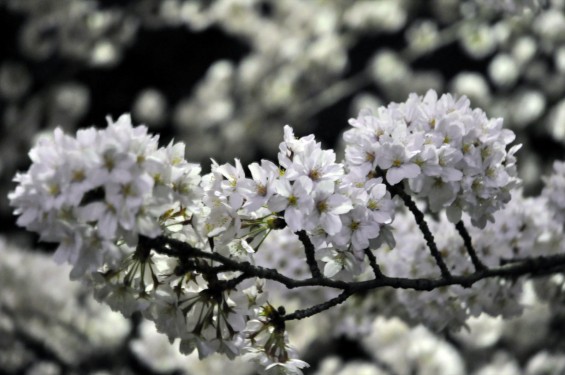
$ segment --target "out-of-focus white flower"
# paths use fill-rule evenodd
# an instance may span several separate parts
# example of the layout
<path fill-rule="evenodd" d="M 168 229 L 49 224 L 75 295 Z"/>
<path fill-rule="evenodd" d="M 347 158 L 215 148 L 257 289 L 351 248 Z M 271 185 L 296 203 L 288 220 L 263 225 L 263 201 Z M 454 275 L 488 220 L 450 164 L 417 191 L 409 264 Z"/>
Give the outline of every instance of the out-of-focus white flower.
<path fill-rule="evenodd" d="M 555 65 L 558 71 L 562 73 L 565 73 L 565 47 L 561 46 L 563 47 L 558 48 L 554 55 L 554 57 Z"/>
<path fill-rule="evenodd" d="M 354 3 L 347 11 L 344 16 L 345 24 L 351 28 L 370 29 L 375 29 L 387 32 L 393 32 L 398 30 L 403 27 L 407 19 L 406 10 L 403 5 L 403 1 L 390 0 L 386 0 L 375 2 L 365 0 Z"/>
<path fill-rule="evenodd" d="M 504 320 L 500 317 L 495 318 L 484 314 L 477 317 L 471 317 L 466 322 L 467 327 L 469 328 L 456 333 L 457 338 L 465 342 L 466 345 L 477 348 L 487 348 L 496 344 L 503 334 L 503 330 Z"/>
<path fill-rule="evenodd" d="M 370 69 L 371 77 L 378 83 L 387 87 L 393 84 L 401 81 L 406 78 L 411 70 L 409 66 L 399 55 L 392 51 L 384 49 L 378 51 L 370 64 Z"/>
<path fill-rule="evenodd" d="M 497 46 L 497 42 L 491 26 L 483 23 L 466 23 L 460 30 L 460 43 L 469 56 L 476 59 L 481 59 L 489 55 L 494 52 Z"/>
<path fill-rule="evenodd" d="M 489 75 L 492 81 L 497 85 L 503 87 L 509 87 L 513 86 L 516 82 L 519 76 L 520 71 L 515 61 L 510 55 L 506 54 L 499 54 L 490 62 L 488 69 Z"/>
<path fill-rule="evenodd" d="M 558 354 L 549 353 L 545 351 L 538 353 L 531 358 L 527 363 L 525 371 L 525 375 L 534 375 L 553 374 L 557 374 L 565 372 L 565 356 Z"/>
<path fill-rule="evenodd" d="M 387 372 L 383 370 L 374 363 L 357 361 L 350 361 L 343 363 L 338 357 L 326 357 L 321 363 L 315 375 L 385 375 Z"/>
<path fill-rule="evenodd" d="M 557 43 L 565 41 L 565 15 L 559 9 L 550 9 L 538 15 L 535 20 L 533 26 L 534 31 L 536 32 L 545 43 L 550 42 Z"/>
<path fill-rule="evenodd" d="M 512 56 L 519 65 L 524 65 L 531 61 L 535 56 L 538 51 L 538 47 L 534 38 L 530 36 L 523 36 L 518 39 L 515 43 L 512 48 Z"/>
<path fill-rule="evenodd" d="M 547 120 L 546 125 L 551 136 L 555 139 L 562 142 L 565 138 L 565 100 L 561 100 L 554 106 L 549 115 Z"/>
<path fill-rule="evenodd" d="M 138 94 L 133 106 L 133 116 L 136 120 L 146 124 L 150 127 L 158 127 L 164 124 L 167 108 L 167 104 L 166 99 L 162 93 L 156 89 L 149 88 L 144 90 Z"/>
<path fill-rule="evenodd" d="M 521 127 L 525 126 L 539 119 L 539 118 L 544 112 L 546 108 L 546 97 L 540 92 L 536 90 L 531 90 L 520 93 L 512 102 L 512 122 Z"/>
<path fill-rule="evenodd" d="M 96 302 L 84 285 L 69 280 L 68 273 L 72 268 L 67 265 L 58 265 L 50 261 L 50 256 L 39 251 L 32 251 L 16 246 L 0 236 L 0 281 L 2 285 L 2 292 L 0 296 L 0 329 L 4 341 L 9 341 L 11 345 L 2 344 L 2 359 L 6 368 L 16 370 L 13 366 L 19 362 L 17 357 L 22 356 L 27 366 L 32 365 L 25 358 L 29 352 L 21 350 L 21 337 L 18 331 L 33 341 L 49 343 L 50 352 L 69 366 L 74 366 L 86 360 L 95 352 L 118 349 L 130 331 L 130 324 L 122 315 L 113 312 L 107 307 Z M 33 371 L 38 374 L 49 373 L 51 368 L 38 360 L 38 365 Z M 11 361 L 8 356 L 15 356 Z"/>
<path fill-rule="evenodd" d="M 466 72 L 464 73 L 460 73 L 454 77 L 451 83 L 450 88 L 452 92 L 469 97 L 472 103 L 479 105 L 486 105 L 491 99 L 491 93 L 488 84 L 483 75 L 476 73 Z"/>
<path fill-rule="evenodd" d="M 496 353 L 493 360 L 473 373 L 473 375 L 521 375 L 522 373 L 518 364 L 512 357 L 506 353 L 501 351 Z"/>
<path fill-rule="evenodd" d="M 8 100 L 17 100 L 29 89 L 32 79 L 28 70 L 21 64 L 9 61 L 3 63 L 0 67 L 0 96 Z"/>
<path fill-rule="evenodd" d="M 414 52 L 421 53 L 429 52 L 435 49 L 438 45 L 440 41 L 438 26 L 434 21 L 422 21 L 418 23 L 414 23 L 405 33 L 409 45 Z"/>

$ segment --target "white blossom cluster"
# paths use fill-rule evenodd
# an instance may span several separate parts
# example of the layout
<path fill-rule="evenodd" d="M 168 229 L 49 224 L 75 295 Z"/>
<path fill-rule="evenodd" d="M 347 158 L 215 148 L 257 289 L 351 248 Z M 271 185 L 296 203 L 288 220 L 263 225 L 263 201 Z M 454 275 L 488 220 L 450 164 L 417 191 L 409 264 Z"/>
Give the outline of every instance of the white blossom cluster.
<path fill-rule="evenodd" d="M 430 91 L 423 97 L 412 94 L 405 103 L 394 103 L 386 107 L 381 107 L 374 116 L 369 112 L 362 112 L 357 119 L 350 121 L 353 128 L 344 134 L 346 145 L 346 161 L 369 172 L 377 168 L 386 173 L 386 179 L 392 186 L 406 180 L 405 186 L 418 197 L 426 201 L 430 210 L 436 213 L 445 208 L 451 222 L 457 223 L 466 212 L 475 226 L 484 227 L 487 221 L 492 221 L 492 215 L 510 200 L 510 190 L 518 184 L 514 153 L 520 148 L 518 144 L 507 151 L 506 147 L 515 139 L 514 132 L 502 128 L 502 119 L 489 119 L 481 109 L 471 109 L 469 100 L 464 96 L 457 99 L 448 94 L 438 98 L 436 91 Z"/>
<path fill-rule="evenodd" d="M 17 224 L 38 233 L 44 241 L 60 243 L 55 255 L 56 261 L 74 264 L 72 277 L 79 277 L 90 271 L 95 271 L 105 263 L 113 264 L 123 256 L 117 240 L 134 247 L 140 235 L 155 237 L 162 232 L 160 218 L 167 210 L 175 208 L 180 204 L 188 214 L 199 210 L 194 199 L 198 197 L 200 177 L 200 166 L 185 161 L 183 144 L 170 144 L 164 148 L 158 148 L 158 138 L 147 134 L 146 127 L 132 127 L 130 116 L 124 115 L 116 121 L 108 120 L 108 127 L 102 131 L 91 128 L 78 131 L 75 138 L 65 134 L 59 129 L 55 130 L 52 136 L 42 138 L 29 154 L 33 163 L 29 170 L 16 176 L 18 187 L 8 196 L 18 216 Z"/>
<path fill-rule="evenodd" d="M 273 227 L 273 221 L 279 215 L 293 232 L 305 231 L 315 247 L 318 257 L 325 263 L 324 276 L 332 277 L 342 271 L 351 275 L 361 273 L 365 250 L 380 236 L 382 228 L 385 239 L 390 237 L 385 225 L 392 222 L 394 205 L 381 179 L 375 178 L 369 171 L 337 163 L 335 153 L 331 150 L 323 150 L 313 136 L 296 139 L 292 129 L 287 125 L 284 130 L 284 141 L 280 145 L 279 166 L 267 160 L 249 165 L 252 178 L 247 178 L 240 162 L 236 160 L 235 166 L 228 164 L 213 167 L 211 186 L 203 188 L 207 193 L 204 203 L 211 209 L 205 225 L 208 236 L 216 236 L 218 252 L 225 248 L 228 253 L 250 261 L 265 237 Z"/>

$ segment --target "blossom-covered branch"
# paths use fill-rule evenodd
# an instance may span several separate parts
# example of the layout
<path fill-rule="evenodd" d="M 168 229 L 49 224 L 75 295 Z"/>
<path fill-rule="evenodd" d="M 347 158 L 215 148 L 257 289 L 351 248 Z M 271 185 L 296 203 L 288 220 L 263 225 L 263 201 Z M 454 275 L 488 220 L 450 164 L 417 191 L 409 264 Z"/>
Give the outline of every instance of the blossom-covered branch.
<path fill-rule="evenodd" d="M 312 316 L 343 304 L 351 297 L 387 287 L 396 291 L 389 308 L 404 309 L 403 314 L 439 330 L 449 327 L 460 328 L 468 317 L 484 313 L 509 317 L 521 311 L 515 296 L 521 292 L 520 276 L 559 272 L 565 264 L 565 255 L 559 253 L 563 227 L 548 225 L 552 218 L 529 220 L 530 212 L 506 213 L 527 205 L 544 206 L 527 200 L 520 195 L 514 155 L 520 145 L 509 147 L 515 134 L 502 128 L 502 119 L 490 119 L 480 110 L 471 108 L 468 99 L 428 92 L 425 96 L 411 95 L 406 102 L 379 108 L 375 114 L 365 111 L 350 121 L 352 128 L 345 132 L 345 160 L 337 163 L 335 151 L 323 149 L 313 135 L 297 138 L 290 126 L 285 126 L 277 163 L 265 160 L 244 167 L 239 160 L 221 165 L 212 160 L 211 174 L 201 175 L 201 166 L 184 160 L 184 144 L 170 144 L 161 148 L 144 126 L 134 127 L 128 115 L 109 121 L 107 130 L 85 129 L 70 137 L 57 128 L 52 136 L 42 138 L 29 154 L 33 163 L 29 170 L 16 176 L 18 185 L 9 197 L 20 225 L 40 234 L 42 240 L 59 243 L 54 260 L 72 264 L 71 278 L 84 278 L 94 291 L 95 297 L 127 316 L 138 310 L 172 341 L 179 340 L 182 354 L 197 350 L 201 358 L 217 352 L 232 358 L 241 355 L 259 364 L 263 370 L 299 374 L 306 365 L 289 343 L 285 323 Z M 272 307 L 268 293 L 279 286 L 305 294 L 315 288 L 319 296 L 304 298 L 306 306 L 288 314 L 284 306 Z M 301 277 L 272 265 L 273 257 L 305 265 L 310 276 Z M 497 230 L 506 236 L 477 236 Z M 501 260 L 513 258 L 513 263 L 500 265 Z M 519 217 L 525 222 L 518 226 L 513 222 Z"/>

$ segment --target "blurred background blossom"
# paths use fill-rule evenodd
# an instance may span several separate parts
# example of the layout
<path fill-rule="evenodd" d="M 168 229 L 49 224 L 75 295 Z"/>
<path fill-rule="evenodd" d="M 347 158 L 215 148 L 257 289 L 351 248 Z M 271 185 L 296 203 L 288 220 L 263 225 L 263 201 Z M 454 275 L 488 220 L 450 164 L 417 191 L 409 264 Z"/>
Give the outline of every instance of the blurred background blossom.
<path fill-rule="evenodd" d="M 313 133 L 328 147 L 342 148 L 340 135 L 361 108 L 374 108 L 392 101 L 404 101 L 410 92 L 423 93 L 429 89 L 466 95 L 491 117 L 503 116 L 505 125 L 515 131 L 524 147 L 520 152 L 520 172 L 528 195 L 541 190 L 541 176 L 547 173 L 553 160 L 563 159 L 565 148 L 565 0 L 218 0 L 213 2 L 188 0 L 0 0 L 0 195 L 6 197 L 14 173 L 29 166 L 27 152 L 39 134 L 59 126 L 68 132 L 90 125 L 105 126 L 105 117 L 131 112 L 135 121 L 161 134 L 162 143 L 173 139 L 187 143 L 187 159 L 209 166 L 210 157 L 222 163 L 237 157 L 246 162 L 275 156 L 284 124 L 292 124 L 298 136 Z M 16 228 L 6 199 L 0 199 L 1 234 L 5 239 L 0 245 L 0 374 L 195 374 L 220 373 L 226 364 L 216 358 L 204 363 L 183 356 L 142 322 L 125 320 L 95 303 L 82 286 L 67 282 L 66 273 L 48 259 L 46 246 L 32 252 L 36 240 Z M 563 310 L 557 302 L 548 307 L 532 297 L 532 315 L 512 323 L 482 319 L 470 322 L 471 332 L 439 337 L 422 328 L 412 329 L 399 320 L 362 321 L 349 316 L 342 330 L 377 328 L 367 338 L 325 335 L 330 318 L 311 319 L 296 329 L 299 349 L 304 350 L 313 374 L 561 374 L 565 366 L 564 347 L 547 328 L 563 325 Z M 264 260 L 298 272 L 304 271 L 282 258 Z M 519 334 L 533 330 L 544 333 L 541 340 L 528 340 Z M 251 367 L 229 364 L 241 374 L 253 373 Z M 558 280 L 552 296 L 561 295 L 563 282 Z M 277 297 L 290 302 L 294 297 L 283 293 Z M 366 301 L 363 308 L 378 308 Z M 376 301 L 387 301 L 385 292 Z M 104 354 L 119 353 L 110 360 Z"/>

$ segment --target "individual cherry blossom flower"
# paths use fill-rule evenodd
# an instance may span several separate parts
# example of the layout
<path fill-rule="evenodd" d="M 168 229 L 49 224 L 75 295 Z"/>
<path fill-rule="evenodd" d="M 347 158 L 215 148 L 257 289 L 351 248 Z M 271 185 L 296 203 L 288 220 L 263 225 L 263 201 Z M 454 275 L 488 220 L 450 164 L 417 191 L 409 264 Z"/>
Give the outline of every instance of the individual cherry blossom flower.
<path fill-rule="evenodd" d="M 452 148 L 456 149 L 460 149 L 464 132 L 464 125 L 457 117 L 457 113 L 453 111 L 451 116 L 448 114 L 435 123 L 434 131 L 428 134 L 431 141 L 436 147 L 440 148 L 444 145 L 448 145 Z"/>
<path fill-rule="evenodd" d="M 427 197 L 430 208 L 433 212 L 438 212 L 443 208 L 451 205 L 457 197 L 457 193 L 459 189 L 459 184 L 456 182 L 447 182 L 437 176 L 426 180 L 420 194 Z"/>
<path fill-rule="evenodd" d="M 261 165 L 254 163 L 250 164 L 248 167 L 251 173 L 252 179 L 247 179 L 245 188 L 243 193 L 247 201 L 243 207 L 247 210 L 253 212 L 266 205 L 275 192 L 275 184 L 279 175 L 279 168 L 273 163 L 267 160 L 262 160 Z"/>
<path fill-rule="evenodd" d="M 335 188 L 334 183 L 330 181 L 321 181 L 314 190 L 314 208 L 310 214 L 305 219 L 305 226 L 308 228 L 313 228 L 319 223 L 326 233 L 330 235 L 334 235 L 340 231 L 342 226 L 340 215 L 349 212 L 353 207 L 350 199 L 343 195 L 334 192 Z"/>
<path fill-rule="evenodd" d="M 413 163 L 410 159 L 417 154 L 417 151 L 407 152 L 405 147 L 400 144 L 384 144 L 377 155 L 376 160 L 378 167 L 386 171 L 386 179 L 390 184 L 395 185 L 404 179 L 415 178 L 421 173 L 421 169 L 417 164 Z"/>
<path fill-rule="evenodd" d="M 381 183 L 375 183 L 369 191 L 366 206 L 368 210 L 368 214 L 372 220 L 380 224 L 387 224 L 391 223 L 394 217 L 394 212 L 395 208 L 389 192 L 386 190 L 386 186 Z"/>
<path fill-rule="evenodd" d="M 354 255 L 351 251 L 338 249 L 339 248 L 325 248 L 319 250 L 316 255 L 318 259 L 325 263 L 323 273 L 325 277 L 332 278 L 341 273 L 345 274 L 345 278 L 360 274 L 363 268 L 359 258 Z"/>
<path fill-rule="evenodd" d="M 438 151 L 438 164 L 441 168 L 441 171 L 439 175 L 442 179 L 442 180 L 447 182 L 454 181 L 460 181 L 463 176 L 463 172 L 456 168 L 457 163 L 463 158 L 462 153 L 457 149 L 449 147 L 441 146 Z"/>
<path fill-rule="evenodd" d="M 255 263 L 252 256 L 255 252 L 255 249 L 251 246 L 246 238 L 239 238 L 230 242 L 227 246 L 229 250 L 230 255 L 237 259 L 250 261 L 251 263 Z"/>
<path fill-rule="evenodd" d="M 113 267 L 117 266 L 123 257 L 123 250 L 112 241 L 99 236 L 97 232 L 91 228 L 85 228 L 81 230 L 80 249 L 72 254 L 66 261 L 74 266 L 70 274 L 71 279 L 75 280 L 80 278 L 87 274 L 100 270 L 103 266 Z M 57 261 L 57 254 L 54 254 L 54 257 Z"/>
<path fill-rule="evenodd" d="M 331 150 L 324 150 L 320 149 L 319 145 L 310 142 L 305 148 L 304 152 L 294 156 L 291 163 L 287 168 L 285 175 L 289 180 L 294 180 L 302 176 L 306 176 L 312 180 L 316 184 L 322 181 L 337 181 L 343 174 L 343 165 L 335 163 L 335 153 Z"/>
<path fill-rule="evenodd" d="M 171 187 L 175 200 L 179 201 L 185 207 L 189 207 L 198 212 L 198 206 L 201 201 L 202 191 L 200 187 L 201 175 L 201 169 L 200 165 L 193 163 L 186 163 L 181 167 L 177 167 L 172 169 L 170 177 Z"/>
<path fill-rule="evenodd" d="M 121 223 L 126 225 L 124 227 L 131 228 L 134 222 L 133 220 L 133 216 L 129 210 L 114 206 L 108 202 L 105 201 L 101 202 L 93 202 L 81 208 L 79 214 L 80 219 L 84 221 L 97 221 L 97 230 L 100 236 L 107 239 L 115 239 L 118 231 L 118 225 Z"/>
<path fill-rule="evenodd" d="M 370 165 L 366 164 L 358 165 L 347 165 L 348 169 L 346 174 L 340 179 L 340 186 L 347 186 L 350 190 L 351 194 L 358 194 L 366 191 L 366 189 L 371 187 L 375 183 L 382 183 L 382 178 L 377 178 L 375 171 L 374 173 L 375 168 Z M 352 200 L 354 199 L 352 196 Z"/>
<path fill-rule="evenodd" d="M 278 156 L 279 164 L 285 169 L 292 165 L 293 159 L 295 155 L 300 155 L 304 153 L 306 148 L 312 148 L 315 144 L 314 135 L 311 135 L 298 139 L 295 137 L 293 129 L 290 126 L 286 125 L 284 127 L 284 141 L 280 143 L 279 148 L 279 152 Z"/>
<path fill-rule="evenodd" d="M 96 180 L 115 183 L 127 183 L 133 178 L 133 174 L 135 173 L 136 160 L 134 155 L 124 150 L 121 150 L 116 147 L 113 142 L 105 141 L 107 142 L 101 141 L 96 147 L 98 148 L 97 152 L 101 157 L 101 165 L 93 171 Z M 102 138 L 102 140 L 107 140 L 107 138 Z"/>
<path fill-rule="evenodd" d="M 275 188 L 276 193 L 269 202 L 269 209 L 274 212 L 279 212 L 284 211 L 284 216 L 286 223 L 290 229 L 296 232 L 305 228 L 304 218 L 309 215 L 314 208 L 314 200 L 312 196 L 313 184 L 311 180 L 304 175 L 292 183 L 284 177 L 275 182 Z"/>
<path fill-rule="evenodd" d="M 360 131 L 355 133 L 348 132 L 344 133 L 344 140 L 349 144 L 345 151 L 346 155 L 346 162 L 348 166 L 355 166 L 367 171 L 375 170 L 376 166 L 376 153 L 380 146 L 372 140 L 372 135 L 365 132 Z"/>
<path fill-rule="evenodd" d="M 332 241 L 340 247 L 346 247 L 349 243 L 354 253 L 362 258 L 362 254 L 363 250 L 369 247 L 369 240 L 378 237 L 380 229 L 380 224 L 372 219 L 374 218 L 369 215 L 366 207 L 358 206 L 353 208 L 350 212 L 341 216 L 342 227 L 339 233 L 331 237 Z"/>
<path fill-rule="evenodd" d="M 136 177 L 130 181 L 118 184 L 113 183 L 109 183 L 104 186 L 105 196 L 106 201 L 116 207 L 130 208 L 134 209 L 142 205 L 146 196 L 150 194 L 153 188 L 154 181 L 148 174 L 143 174 Z"/>
<path fill-rule="evenodd" d="M 213 168 L 213 173 L 219 173 L 227 179 L 221 182 L 221 186 L 232 208 L 237 209 L 243 205 L 243 196 L 244 182 L 246 178 L 242 165 L 239 159 L 235 159 L 235 167 L 228 163 Z"/>
<path fill-rule="evenodd" d="M 232 209 L 228 204 L 215 207 L 206 217 L 205 228 L 205 233 L 209 238 L 216 237 L 224 232 L 224 236 L 228 241 L 236 236 L 236 233 L 239 233 L 241 229 L 241 217 L 238 215 L 236 210 Z"/>
<path fill-rule="evenodd" d="M 422 171 L 422 175 L 417 177 L 409 182 L 412 183 L 412 181 L 419 179 L 419 177 L 430 176 L 436 176 L 440 175 L 441 171 L 441 167 L 439 164 L 439 159 L 438 150 L 436 147 L 429 144 L 425 144 L 422 149 L 418 154 L 413 157 L 411 161 L 418 165 Z"/>

